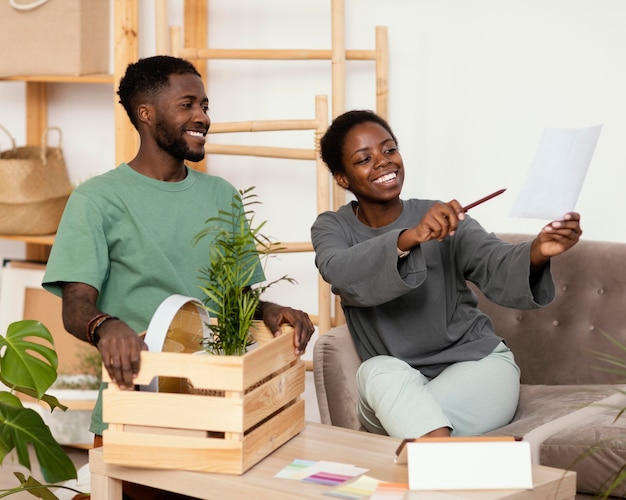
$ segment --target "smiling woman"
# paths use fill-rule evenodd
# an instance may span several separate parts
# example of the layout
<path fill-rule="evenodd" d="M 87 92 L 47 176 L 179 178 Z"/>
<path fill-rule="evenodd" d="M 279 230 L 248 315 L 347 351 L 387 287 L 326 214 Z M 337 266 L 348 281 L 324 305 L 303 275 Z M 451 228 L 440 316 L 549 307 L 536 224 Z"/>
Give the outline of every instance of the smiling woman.
<path fill-rule="evenodd" d="M 311 230 L 318 270 L 337 292 L 361 362 L 357 377 L 359 391 L 358 412 L 362 425 L 369 431 L 404 438 L 482 434 L 509 422 L 518 406 L 519 370 L 509 349 L 494 332 L 490 320 L 477 309 L 475 297 L 466 280 L 474 282 L 488 297 L 504 305 L 528 309 L 548 304 L 555 294 L 547 261 L 576 244 L 581 233 L 578 214 L 566 214 L 563 220 L 548 224 L 534 241 L 511 246 L 489 233 L 465 213 L 458 201 L 400 199 L 405 172 L 396 137 L 387 122 L 371 111 L 348 111 L 335 119 L 320 142 L 322 156 L 338 184 L 353 193 L 357 201 L 318 216 Z"/>

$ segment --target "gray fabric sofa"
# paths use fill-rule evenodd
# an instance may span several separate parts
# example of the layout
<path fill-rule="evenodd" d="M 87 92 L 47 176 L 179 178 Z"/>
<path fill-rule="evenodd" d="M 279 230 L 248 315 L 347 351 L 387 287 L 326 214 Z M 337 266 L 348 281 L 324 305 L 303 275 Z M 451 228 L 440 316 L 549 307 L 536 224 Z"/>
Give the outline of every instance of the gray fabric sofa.
<path fill-rule="evenodd" d="M 539 310 L 521 311 L 499 307 L 488 301 L 478 292 L 480 308 L 492 318 L 497 333 L 504 338 L 514 353 L 521 370 L 521 393 L 518 409 L 511 423 L 490 433 L 494 435 L 509 435 L 522 437 L 531 443 L 533 462 L 577 471 L 577 489 L 581 498 L 604 491 L 615 474 L 626 465 L 626 416 L 617 419 L 620 410 L 626 406 L 626 376 L 606 371 L 612 367 L 599 359 L 597 352 L 613 354 L 626 361 L 626 351 L 620 350 L 605 334 L 626 345 L 626 243 L 582 241 L 568 252 L 554 259 L 551 265 L 558 293 L 552 304 Z M 360 362 L 347 328 L 344 324 L 318 337 L 313 354 L 314 378 L 322 423 L 362 430 L 355 408 L 357 396 L 355 374 Z M 507 241 L 516 242 L 531 239 L 530 235 L 498 235 Z M 612 494 L 626 498 L 626 481 Z"/>

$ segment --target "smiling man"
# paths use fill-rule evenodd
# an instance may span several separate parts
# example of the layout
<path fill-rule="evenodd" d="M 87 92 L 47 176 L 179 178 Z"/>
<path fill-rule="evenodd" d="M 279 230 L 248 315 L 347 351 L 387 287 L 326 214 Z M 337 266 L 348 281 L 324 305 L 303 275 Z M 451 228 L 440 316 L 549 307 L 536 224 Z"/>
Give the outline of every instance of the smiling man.
<path fill-rule="evenodd" d="M 204 299 L 205 295 L 200 288 L 199 270 L 207 265 L 208 253 L 205 245 L 192 245 L 193 237 L 203 229 L 206 220 L 231 206 L 236 189 L 224 179 L 191 169 L 184 162 L 201 160 L 205 154 L 205 139 L 211 123 L 208 114 L 208 100 L 201 77 L 193 65 L 187 61 L 169 56 L 154 56 L 129 65 L 118 89 L 120 101 L 140 136 L 140 149 L 132 160 L 81 184 L 72 193 L 62 218 L 47 266 L 43 287 L 63 298 L 63 320 L 66 329 L 76 337 L 97 346 L 109 375 L 122 388 L 131 389 L 140 364 L 140 352 L 148 348 L 137 333 L 145 331 L 154 312 L 163 300 L 174 293 Z M 310 319 L 304 312 L 262 301 L 258 314 L 273 332 L 280 332 L 279 325 L 285 321 L 295 328 L 295 351 L 301 355 L 314 329 Z M 103 429 L 100 398 L 93 413 L 91 429 L 98 445 Z M 266 279 L 260 264 L 249 284 L 253 285 Z"/>

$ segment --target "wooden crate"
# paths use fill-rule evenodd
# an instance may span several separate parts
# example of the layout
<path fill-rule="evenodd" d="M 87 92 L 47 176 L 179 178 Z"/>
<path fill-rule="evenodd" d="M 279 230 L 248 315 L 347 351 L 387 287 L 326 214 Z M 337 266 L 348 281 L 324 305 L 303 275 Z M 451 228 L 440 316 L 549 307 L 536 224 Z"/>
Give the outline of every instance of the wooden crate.
<path fill-rule="evenodd" d="M 305 363 L 294 354 L 293 329 L 284 325 L 282 335 L 275 337 L 266 329 L 256 329 L 252 334 L 260 346 L 242 356 L 220 356 L 165 352 L 143 352 L 136 384 L 149 385 L 155 376 L 174 377 L 189 380 L 196 393 L 178 393 L 122 391 L 104 375 L 110 386 L 103 392 L 103 418 L 110 426 L 104 433 L 103 457 L 106 463 L 139 467 L 241 474 L 300 432 L 305 426 L 304 400 L 300 397 L 304 389 Z M 220 396 L 201 394 L 196 392 L 215 394 Z"/>

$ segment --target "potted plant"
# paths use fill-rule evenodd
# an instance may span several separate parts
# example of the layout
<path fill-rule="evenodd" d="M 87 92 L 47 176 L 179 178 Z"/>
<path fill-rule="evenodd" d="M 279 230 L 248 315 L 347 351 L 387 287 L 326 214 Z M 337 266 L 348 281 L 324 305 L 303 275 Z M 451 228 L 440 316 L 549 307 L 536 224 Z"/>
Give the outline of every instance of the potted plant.
<path fill-rule="evenodd" d="M 604 352 L 595 352 L 596 356 L 604 365 L 598 369 L 603 371 L 616 374 L 623 377 L 626 381 L 626 345 L 621 342 L 604 331 L 600 333 L 616 347 L 618 355 Z M 614 474 L 605 490 L 597 497 L 603 499 L 611 498 L 611 496 L 618 493 L 618 490 L 623 490 L 623 485 L 626 481 L 626 462 Z M 589 450 L 586 454 L 579 458 L 581 461 L 586 456 L 602 449 L 616 444 L 623 445 L 623 439 L 619 443 L 603 442 L 598 443 Z M 619 408 L 617 405 L 615 408 L 616 412 L 615 421 L 622 417 L 626 412 L 626 407 Z M 616 389 L 622 394 L 626 394 L 626 390 Z"/>
<path fill-rule="evenodd" d="M 0 390 L 0 465 L 9 453 L 15 449 L 19 463 L 30 471 L 31 467 L 28 446 L 32 445 L 40 465 L 42 475 L 47 484 L 42 484 L 30 475 L 27 479 L 23 473 L 14 473 L 20 484 L 12 489 L 0 491 L 0 498 L 22 491 L 29 491 L 36 497 L 52 499 L 57 497 L 48 488 L 67 488 L 57 484 L 77 477 L 76 468 L 61 446 L 56 441 L 52 435 L 49 428 L 35 410 L 25 407 L 15 393 L 19 392 L 46 403 L 52 411 L 59 409 L 63 411 L 67 409 L 54 397 L 45 393 L 57 378 L 58 360 L 52 336 L 44 325 L 34 320 L 22 320 L 10 324 L 5 336 L 0 336 L 0 381 L 8 390 Z"/>
<path fill-rule="evenodd" d="M 602 364 L 595 369 L 621 376 L 626 380 L 626 345 L 606 332 L 599 329 L 600 334 L 617 348 L 616 354 L 598 351 L 591 351 Z M 617 469 L 613 468 L 612 457 L 605 464 L 608 475 L 597 493 L 593 495 L 593 499 L 601 499 L 622 498 L 624 493 L 624 485 L 626 481 L 626 463 L 620 464 L 618 458 Z M 583 462 L 596 454 L 602 453 L 613 448 L 623 449 L 624 438 L 620 437 L 619 439 L 613 439 L 599 440 L 589 447 L 564 468 L 568 470 L 583 470 L 588 465 Z M 619 405 L 607 405 L 600 403 L 598 404 L 616 412 L 613 423 L 617 422 L 626 412 L 626 408 Z M 619 388 L 615 389 L 619 393 L 626 396 L 626 390 Z M 620 457 L 617 452 L 614 457 Z"/>
<path fill-rule="evenodd" d="M 253 187 L 238 191 L 228 210 L 220 210 L 217 216 L 207 219 L 206 226 L 194 239 L 194 245 L 207 236 L 211 237 L 209 248 L 209 265 L 201 271 L 202 290 L 207 296 L 205 303 L 208 312 L 218 321 L 210 326 L 214 334 L 203 342 L 203 346 L 206 351 L 213 354 L 234 355 L 243 355 L 251 344 L 250 329 L 259 306 L 261 294 L 268 288 L 277 282 L 285 280 L 294 283 L 293 279 L 285 276 L 266 284 L 252 287 L 249 285 L 258 267 L 259 260 L 265 262 L 269 254 L 281 249 L 280 245 L 261 233 L 266 221 L 262 222 L 255 226 L 253 206 L 259 203 Z"/>

